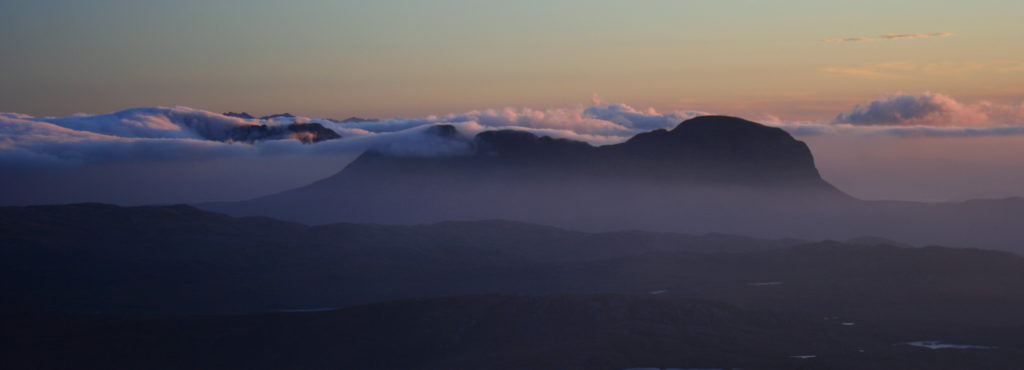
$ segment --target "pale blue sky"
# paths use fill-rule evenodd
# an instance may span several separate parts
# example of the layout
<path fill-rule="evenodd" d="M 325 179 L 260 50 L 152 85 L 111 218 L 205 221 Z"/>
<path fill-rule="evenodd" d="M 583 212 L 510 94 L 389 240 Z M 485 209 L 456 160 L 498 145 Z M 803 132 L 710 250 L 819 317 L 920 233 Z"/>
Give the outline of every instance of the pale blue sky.
<path fill-rule="evenodd" d="M 3 0 L 0 9 L 0 110 L 45 115 L 110 111 L 133 106 L 184 105 L 220 111 L 245 110 L 260 113 L 286 111 L 319 116 L 411 116 L 505 106 L 550 107 L 584 103 L 596 92 L 610 101 L 669 109 L 688 109 L 745 113 L 751 110 L 793 118 L 824 117 L 827 112 L 885 93 L 935 91 L 967 99 L 1021 100 L 1022 71 L 1015 70 L 1024 60 L 1024 1 L 787 1 L 743 0 L 494 1 L 484 0 L 378 1 L 247 1 Z M 823 43 L 821 39 L 938 32 L 952 32 L 952 37 L 855 43 Z"/>

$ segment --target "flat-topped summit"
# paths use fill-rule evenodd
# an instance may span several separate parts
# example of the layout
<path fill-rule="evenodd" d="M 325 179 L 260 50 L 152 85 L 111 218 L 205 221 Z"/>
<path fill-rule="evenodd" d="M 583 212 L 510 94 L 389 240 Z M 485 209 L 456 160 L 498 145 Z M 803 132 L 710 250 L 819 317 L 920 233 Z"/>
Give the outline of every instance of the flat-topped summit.
<path fill-rule="evenodd" d="M 737 117 L 716 115 L 710 115 L 697 117 L 684 121 L 671 131 L 678 134 L 699 133 L 703 134 L 728 135 L 732 137 L 743 136 L 769 135 L 782 136 L 790 136 L 785 131 L 775 127 L 768 126 Z"/>
<path fill-rule="evenodd" d="M 503 130 L 481 132 L 473 139 L 471 156 L 477 162 L 494 162 L 489 165 L 510 164 L 548 168 L 555 167 L 563 174 L 582 174 L 608 176 L 617 178 L 658 179 L 672 182 L 752 185 L 823 183 L 816 168 L 809 148 L 783 130 L 734 117 L 718 116 L 704 116 L 685 121 L 672 130 L 657 130 L 639 134 L 624 143 L 595 147 L 583 142 L 538 136 L 525 131 Z"/>
<path fill-rule="evenodd" d="M 782 204 L 814 203 L 818 199 L 849 199 L 820 177 L 808 146 L 779 129 L 732 117 L 710 116 L 687 120 L 674 129 L 646 132 L 620 144 L 594 146 L 585 142 L 541 136 L 521 130 L 487 130 L 469 138 L 452 125 L 437 125 L 421 132 L 424 140 L 461 149 L 441 155 L 429 156 L 395 153 L 380 149 L 367 151 L 337 174 L 304 187 L 249 201 L 206 205 L 211 209 L 238 215 L 261 215 L 312 223 L 333 222 L 414 223 L 452 220 L 507 219 L 583 228 L 598 223 L 626 227 L 647 222 L 646 217 L 668 216 L 680 210 L 706 219 L 700 222 L 720 222 L 703 214 L 717 211 L 716 218 L 761 203 Z M 685 217 L 673 222 L 687 222 Z"/>

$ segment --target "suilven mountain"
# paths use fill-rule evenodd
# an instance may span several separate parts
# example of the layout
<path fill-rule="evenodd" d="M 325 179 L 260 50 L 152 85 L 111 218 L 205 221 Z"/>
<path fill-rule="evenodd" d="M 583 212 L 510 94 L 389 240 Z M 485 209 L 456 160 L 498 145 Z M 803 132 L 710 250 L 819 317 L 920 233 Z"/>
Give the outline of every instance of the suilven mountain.
<path fill-rule="evenodd" d="M 397 154 L 384 150 L 369 150 L 337 174 L 303 187 L 247 201 L 203 204 L 202 208 L 234 215 L 259 215 L 312 224 L 337 222 L 411 224 L 456 220 L 505 219 L 592 231 L 643 230 L 695 233 L 716 232 L 766 237 L 791 237 L 815 239 L 846 239 L 869 235 L 914 243 L 1024 250 L 1024 229 L 1016 226 L 1024 214 L 1024 199 L 981 200 L 953 203 L 927 203 L 892 201 L 862 201 L 844 193 L 821 178 L 807 145 L 779 129 L 732 117 L 706 116 L 687 120 L 671 130 L 658 130 L 642 133 L 621 144 L 598 146 L 576 141 L 541 137 L 526 132 L 507 130 L 481 132 L 473 137 L 465 137 L 452 126 L 436 125 L 423 133 L 433 139 L 464 150 L 430 156 Z"/>

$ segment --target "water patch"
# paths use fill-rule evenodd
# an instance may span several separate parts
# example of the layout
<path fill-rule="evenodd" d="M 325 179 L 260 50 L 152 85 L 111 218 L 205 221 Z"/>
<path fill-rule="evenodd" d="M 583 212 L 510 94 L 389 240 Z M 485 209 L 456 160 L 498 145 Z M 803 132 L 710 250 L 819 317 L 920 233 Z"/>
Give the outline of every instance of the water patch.
<path fill-rule="evenodd" d="M 334 307 L 324 307 L 322 308 L 306 308 L 284 309 L 280 309 L 275 312 L 284 313 L 293 313 L 314 312 L 321 312 L 337 310 L 340 308 Z"/>
<path fill-rule="evenodd" d="M 941 349 L 993 349 L 997 347 L 974 345 L 950 344 L 939 341 L 915 341 L 911 342 L 898 343 L 895 345 L 907 345 L 917 347 L 926 348 L 934 350 Z"/>

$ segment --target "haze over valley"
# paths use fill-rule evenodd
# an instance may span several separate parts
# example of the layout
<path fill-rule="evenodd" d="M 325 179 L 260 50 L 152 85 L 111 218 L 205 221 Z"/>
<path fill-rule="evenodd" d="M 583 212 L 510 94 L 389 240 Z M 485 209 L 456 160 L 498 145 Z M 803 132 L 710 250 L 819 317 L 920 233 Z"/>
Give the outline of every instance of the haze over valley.
<path fill-rule="evenodd" d="M 1021 2 L 738 0 L 533 1 L 447 0 L 430 1 L 218 0 L 162 2 L 53 0 L 0 4 L 0 357 L 4 369 L 1024 369 L 1024 52 Z"/>

